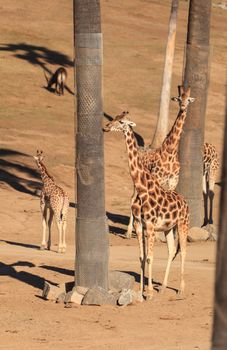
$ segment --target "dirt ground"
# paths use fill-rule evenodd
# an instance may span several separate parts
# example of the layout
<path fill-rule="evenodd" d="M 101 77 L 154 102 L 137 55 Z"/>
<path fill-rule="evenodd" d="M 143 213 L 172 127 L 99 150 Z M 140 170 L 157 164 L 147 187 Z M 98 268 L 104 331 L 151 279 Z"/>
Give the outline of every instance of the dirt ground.
<path fill-rule="evenodd" d="M 74 274 L 75 248 L 75 233 L 74 126 L 73 65 L 72 2 L 56 0 L 36 1 L 23 0 L 6 2 L 0 0 L 1 18 L 0 24 L 1 40 L 0 48 L 1 70 L 0 142 L 0 183 L 1 201 L 0 224 L 0 349 L 61 349 L 65 348 L 90 349 L 174 349 L 180 350 L 209 349 L 212 325 L 212 311 L 216 245 L 212 242 L 189 244 L 186 269 L 186 291 L 184 299 L 178 299 L 173 289 L 179 286 L 179 257 L 174 263 L 170 274 L 169 285 L 165 295 L 155 293 L 154 300 L 122 308 L 106 306 L 102 307 L 80 306 L 69 308 L 41 299 L 44 279 L 56 283 L 72 281 Z M 170 7 L 170 1 L 142 0 L 101 0 L 104 41 L 103 93 L 105 113 L 112 116 L 127 108 L 137 125 L 136 130 L 148 144 L 152 138 L 158 113 L 164 55 Z M 139 276 L 138 249 L 136 239 L 127 240 L 123 238 L 128 220 L 132 184 L 128 172 L 127 157 L 122 135 L 108 134 L 105 138 L 106 207 L 110 220 L 110 269 L 132 272 L 135 276 L 137 289 Z M 67 251 L 65 255 L 57 254 L 57 231 L 54 227 L 53 246 L 51 252 L 39 250 L 42 229 L 37 190 L 42 185 L 32 156 L 39 147 L 45 152 L 47 168 L 61 186 L 69 193 L 71 202 L 67 233 Z M 207 112 L 205 139 L 215 145 L 218 152 L 222 153 L 224 117 L 224 93 L 226 57 L 226 11 L 213 7 L 211 33 L 211 68 Z M 181 82 L 183 57 L 187 23 L 187 1 L 180 1 L 180 7 L 172 88 L 172 96 L 177 94 L 177 85 Z M 56 96 L 45 89 L 44 67 L 54 71 L 61 64 L 68 68 L 68 90 L 63 98 Z M 154 279 L 158 282 L 162 282 L 167 256 L 166 245 L 158 242 L 155 248 Z M 218 208 L 220 187 L 215 186 L 215 224 L 218 228 Z M 176 116 L 178 106 L 170 104 L 170 126 Z"/>

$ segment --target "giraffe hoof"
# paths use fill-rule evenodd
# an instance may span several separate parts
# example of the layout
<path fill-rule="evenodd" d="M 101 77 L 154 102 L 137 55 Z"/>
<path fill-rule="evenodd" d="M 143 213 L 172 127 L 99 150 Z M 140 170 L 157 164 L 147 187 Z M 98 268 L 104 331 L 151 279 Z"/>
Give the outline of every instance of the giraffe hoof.
<path fill-rule="evenodd" d="M 162 294 L 163 295 L 166 289 L 166 286 L 162 286 L 160 289 L 160 294 Z"/>
<path fill-rule="evenodd" d="M 60 247 L 62 248 L 58 248 L 58 253 L 61 253 L 62 254 L 66 252 L 66 248 L 64 247 Z"/>
<path fill-rule="evenodd" d="M 153 298 L 153 294 L 147 294 L 146 299 L 146 301 L 152 300 Z"/>
<path fill-rule="evenodd" d="M 42 251 L 46 249 L 46 246 L 45 245 L 41 245 L 40 247 L 40 251 L 41 249 Z"/>
<path fill-rule="evenodd" d="M 126 238 L 129 239 L 132 237 L 132 233 L 128 232 L 126 234 Z"/>

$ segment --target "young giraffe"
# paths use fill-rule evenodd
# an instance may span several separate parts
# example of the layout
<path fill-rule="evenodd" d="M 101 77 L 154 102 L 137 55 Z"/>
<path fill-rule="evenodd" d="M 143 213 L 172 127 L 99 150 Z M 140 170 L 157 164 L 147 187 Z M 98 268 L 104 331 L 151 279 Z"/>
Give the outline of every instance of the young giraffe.
<path fill-rule="evenodd" d="M 66 250 L 65 233 L 66 235 L 66 222 L 67 214 L 69 206 L 69 201 L 68 197 L 61 187 L 56 185 L 54 179 L 48 172 L 43 162 L 43 151 L 37 151 L 37 155 L 33 157 L 35 159 L 41 174 L 41 178 L 43 183 L 43 186 L 40 199 L 40 204 L 42 216 L 43 234 L 42 242 L 40 249 L 43 250 L 47 247 L 48 250 L 50 250 L 51 244 L 51 226 L 53 219 L 53 215 L 55 215 L 56 220 L 59 233 L 59 241 L 58 252 L 63 254 Z M 48 224 L 49 232 L 48 243 L 46 237 L 46 233 L 47 225 Z M 49 208 L 49 219 L 47 224 L 47 212 Z"/>
<path fill-rule="evenodd" d="M 194 98 L 190 97 L 190 87 L 184 90 L 183 86 L 178 86 L 179 96 L 177 97 L 173 97 L 172 100 L 178 101 L 180 109 L 178 113 L 177 117 L 170 131 L 164 140 L 160 148 L 155 150 L 147 149 L 139 149 L 139 154 L 144 169 L 154 174 L 159 183 L 163 189 L 168 190 L 174 190 L 177 186 L 179 180 L 180 164 L 178 159 L 178 155 L 179 143 L 180 139 L 187 113 L 188 104 L 194 102 Z M 133 227 L 133 216 L 131 211 L 129 224 L 127 230 L 126 237 L 131 238 Z M 131 201 L 131 207 L 137 195 L 136 190 L 134 185 L 134 192 Z"/>
<path fill-rule="evenodd" d="M 184 266 L 186 254 L 186 245 L 189 221 L 188 205 L 182 196 L 173 191 L 166 191 L 160 186 L 159 182 L 154 175 L 145 169 L 139 156 L 137 144 L 132 127 L 136 125 L 125 116 L 129 112 L 124 112 L 120 115 L 116 116 L 114 120 L 110 122 L 105 126 L 104 131 L 122 131 L 125 137 L 126 145 L 128 154 L 130 173 L 135 186 L 137 196 L 132 205 L 132 212 L 134 220 L 134 225 L 138 239 L 139 244 L 141 269 L 140 276 L 140 291 L 142 299 L 144 288 L 144 275 L 146 262 L 148 266 L 148 279 L 147 298 L 151 299 L 153 294 L 152 279 L 153 249 L 155 238 L 155 231 L 164 231 L 167 239 L 168 251 L 168 260 L 161 291 L 163 292 L 167 285 L 169 272 L 171 263 L 180 248 L 181 252 L 181 279 L 179 292 L 183 293 L 185 287 L 184 276 Z M 176 229 L 178 233 L 178 246 L 176 250 L 174 240 L 173 229 Z M 144 231 L 146 229 L 146 237 Z"/>
<path fill-rule="evenodd" d="M 203 186 L 204 208 L 204 221 L 203 226 L 207 225 L 208 224 L 213 224 L 213 216 L 212 218 L 213 210 L 214 189 L 215 181 L 217 176 L 217 172 L 219 168 L 218 154 L 215 148 L 212 144 L 206 143 L 204 144 L 203 165 Z M 208 200 L 209 199 L 210 208 L 208 216 Z"/>

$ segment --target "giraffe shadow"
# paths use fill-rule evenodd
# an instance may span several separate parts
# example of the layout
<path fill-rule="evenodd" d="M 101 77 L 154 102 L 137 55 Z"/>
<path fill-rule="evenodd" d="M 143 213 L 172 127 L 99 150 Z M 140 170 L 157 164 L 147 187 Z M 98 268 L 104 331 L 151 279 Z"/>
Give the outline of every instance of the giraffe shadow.
<path fill-rule="evenodd" d="M 137 141 L 138 146 L 140 147 L 144 147 L 145 145 L 145 143 L 143 137 L 139 134 L 135 132 L 135 131 L 134 129 L 134 134 Z M 115 118 L 113 117 L 108 114 L 104 112 L 104 117 L 109 121 L 111 121 Z"/>
<path fill-rule="evenodd" d="M 127 271 L 123 270 L 125 271 L 120 271 L 126 273 L 134 277 L 136 282 L 139 283 L 140 283 L 140 274 L 137 273 L 133 271 Z M 156 292 L 160 292 L 160 289 L 162 285 L 163 284 L 159 282 L 154 280 L 153 278 L 152 280 L 153 288 Z M 178 289 L 177 289 L 173 287 L 168 286 L 165 288 L 173 291 L 176 293 L 178 293 Z M 145 276 L 144 281 L 145 285 L 148 285 L 148 278 L 146 277 Z"/>
<path fill-rule="evenodd" d="M 32 263 L 23 261 L 23 265 L 22 266 L 20 261 L 15 263 L 7 265 L 2 262 L 0 262 L 0 276 L 8 276 L 12 278 L 20 281 L 33 287 L 38 289 L 43 290 L 44 286 L 44 282 L 46 281 L 54 285 L 58 285 L 57 284 L 43 278 L 30 272 L 24 271 L 17 272 L 14 266 L 20 266 L 35 267 L 32 265 L 33 266 L 29 265 Z"/>

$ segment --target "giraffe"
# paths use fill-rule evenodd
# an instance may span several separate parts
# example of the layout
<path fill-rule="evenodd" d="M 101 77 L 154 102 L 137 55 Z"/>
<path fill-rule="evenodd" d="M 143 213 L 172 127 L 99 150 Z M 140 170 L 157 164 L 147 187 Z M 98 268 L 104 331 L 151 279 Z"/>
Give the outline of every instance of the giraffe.
<path fill-rule="evenodd" d="M 208 224 L 213 224 L 213 216 L 212 218 L 213 210 L 214 189 L 215 181 L 217 176 L 217 172 L 219 168 L 218 154 L 215 148 L 212 144 L 208 143 L 204 143 L 203 160 L 203 187 L 204 209 L 204 222 L 202 226 L 206 226 Z M 208 199 L 210 204 L 209 209 L 209 216 L 208 213 Z"/>
<path fill-rule="evenodd" d="M 186 118 L 188 105 L 193 102 L 194 102 L 194 98 L 190 97 L 190 87 L 184 90 L 183 86 L 178 86 L 179 97 L 173 97 L 172 100 L 179 102 L 179 106 L 180 108 L 176 119 L 170 131 L 164 140 L 160 148 L 153 150 L 149 146 L 146 148 L 140 148 L 139 153 L 144 169 L 154 174 L 162 188 L 166 190 L 174 190 L 177 186 L 179 180 L 180 164 L 178 159 L 178 155 L 179 143 L 184 123 Z M 126 235 L 127 238 L 131 238 L 132 234 L 133 226 L 133 216 L 131 211 L 131 213 Z M 136 190 L 134 185 L 134 191 L 131 200 L 131 207 L 136 197 Z"/>
<path fill-rule="evenodd" d="M 42 251 L 47 247 L 48 250 L 50 250 L 51 244 L 51 227 L 54 214 L 56 219 L 59 235 L 58 253 L 65 253 L 66 249 L 65 235 L 66 233 L 66 222 L 67 214 L 69 206 L 69 201 L 68 197 L 61 187 L 57 186 L 55 182 L 53 177 L 49 174 L 43 162 L 44 155 L 42 151 L 37 150 L 36 156 L 33 156 L 36 161 L 39 170 L 41 174 L 41 178 L 43 183 L 43 187 L 41 192 L 40 201 L 40 206 L 42 215 L 43 235 L 42 242 L 40 248 Z M 48 225 L 49 233 L 48 242 L 46 236 L 46 232 L 47 226 Z M 47 223 L 47 214 L 49 208 L 49 219 Z"/>
<path fill-rule="evenodd" d="M 214 189 L 215 181 L 217 176 L 217 172 L 219 168 L 218 154 L 215 148 L 212 144 L 205 142 L 203 148 L 203 188 L 204 210 L 204 222 L 202 226 L 206 226 L 208 224 L 213 224 L 213 209 Z M 171 98 L 172 100 L 177 101 L 181 109 L 182 102 L 180 97 L 180 92 L 178 97 Z M 207 205 L 209 200 L 209 206 Z M 209 216 L 208 213 L 208 208 L 209 210 Z"/>
<path fill-rule="evenodd" d="M 182 196 L 173 191 L 167 191 L 162 188 L 158 180 L 152 173 L 145 169 L 140 158 L 137 144 L 133 129 L 136 124 L 126 117 L 127 112 L 124 112 L 120 115 L 118 115 L 104 127 L 104 131 L 122 131 L 125 137 L 126 149 L 127 149 L 130 172 L 135 187 L 137 195 L 132 205 L 132 212 L 134 220 L 134 225 L 138 240 L 140 255 L 140 292 L 141 300 L 143 299 L 144 285 L 144 278 L 145 266 L 147 263 L 148 269 L 148 276 L 147 299 L 151 299 L 153 295 L 152 276 L 153 254 L 155 236 L 155 232 L 160 230 L 165 232 L 168 249 L 168 259 L 164 279 L 162 285 L 161 292 L 163 293 L 167 285 L 171 263 L 180 249 L 181 251 L 181 277 L 179 293 L 183 293 L 185 288 L 184 273 L 184 268 L 186 253 L 186 247 L 189 219 L 188 205 Z M 175 246 L 173 230 L 178 233 L 178 243 L 177 247 Z"/>

